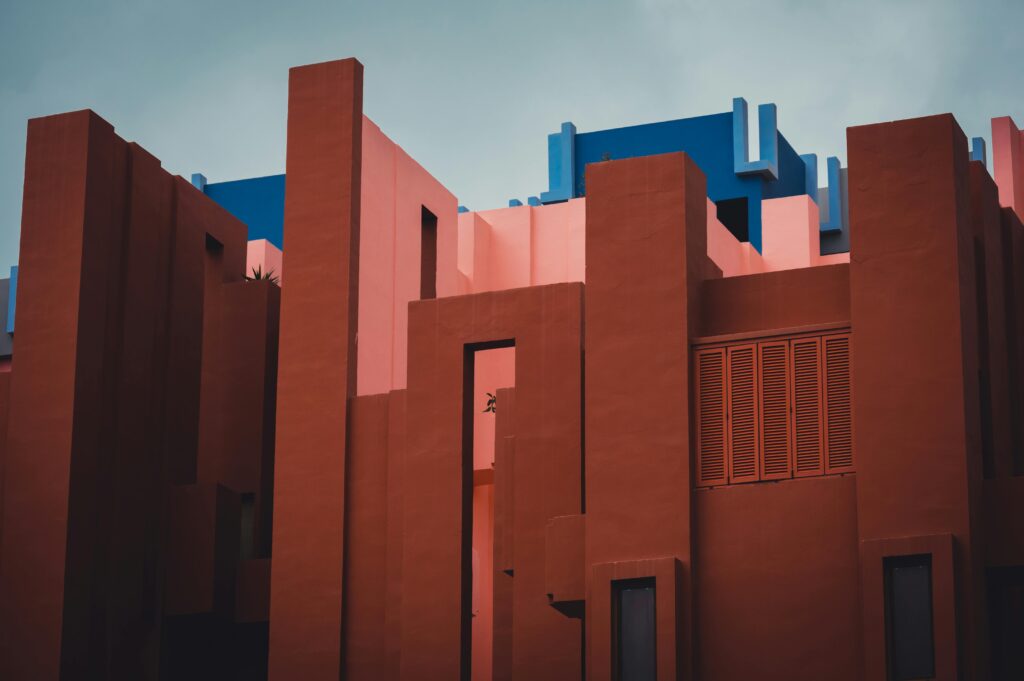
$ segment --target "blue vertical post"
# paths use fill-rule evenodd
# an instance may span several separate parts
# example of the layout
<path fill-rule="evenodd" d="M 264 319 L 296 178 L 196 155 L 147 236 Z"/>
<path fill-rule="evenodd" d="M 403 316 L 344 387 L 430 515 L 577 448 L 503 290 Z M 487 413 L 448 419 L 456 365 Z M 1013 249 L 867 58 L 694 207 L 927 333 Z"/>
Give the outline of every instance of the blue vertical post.
<path fill-rule="evenodd" d="M 6 331 L 9 335 L 14 333 L 15 321 L 16 297 L 18 270 L 17 266 L 10 267 L 10 280 L 7 307 L 7 318 Z"/>
<path fill-rule="evenodd" d="M 541 203 L 550 203 L 567 200 L 576 196 L 574 184 L 575 170 L 575 143 L 576 127 L 570 122 L 566 122 L 561 125 L 560 132 L 549 135 L 548 140 L 549 174 L 549 191 L 541 193 L 539 198 Z"/>

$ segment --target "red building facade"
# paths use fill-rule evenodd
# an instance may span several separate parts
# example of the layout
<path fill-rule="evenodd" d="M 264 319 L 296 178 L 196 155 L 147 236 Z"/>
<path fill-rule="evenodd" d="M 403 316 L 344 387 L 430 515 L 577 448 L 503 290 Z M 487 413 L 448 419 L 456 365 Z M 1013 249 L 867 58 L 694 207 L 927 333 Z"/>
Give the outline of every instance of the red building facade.
<path fill-rule="evenodd" d="M 850 261 L 730 276 L 709 255 L 708 191 L 704 171 L 684 152 L 613 160 L 586 166 L 584 279 L 466 293 L 425 275 L 455 241 L 444 213 L 413 250 L 420 299 L 408 303 L 404 387 L 376 395 L 359 392 L 359 343 L 366 232 L 362 65 L 348 60 L 295 68 L 290 76 L 283 286 L 245 279 L 247 226 L 89 111 L 35 119 L 29 124 L 14 360 L 0 376 L 0 679 L 346 679 L 441 680 L 1014 679 L 1024 668 L 1024 228 L 1011 198 L 1024 190 L 1020 132 L 997 165 L 998 187 L 950 115 L 851 128 L 848 133 Z M 494 386 L 493 467 L 473 460 L 480 413 L 476 377 L 483 354 L 514 349 L 514 381 Z"/>

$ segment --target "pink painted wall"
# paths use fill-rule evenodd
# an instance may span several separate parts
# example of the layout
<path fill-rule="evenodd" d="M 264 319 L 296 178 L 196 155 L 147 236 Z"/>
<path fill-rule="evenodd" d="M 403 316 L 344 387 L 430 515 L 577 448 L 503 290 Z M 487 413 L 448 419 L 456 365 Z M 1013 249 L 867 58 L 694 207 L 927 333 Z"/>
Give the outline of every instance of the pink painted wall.
<path fill-rule="evenodd" d="M 709 257 L 721 269 L 723 278 L 761 272 L 765 271 L 765 264 L 760 253 L 748 242 L 739 242 L 717 218 L 715 206 L 708 198 L 707 205 L 707 249 Z"/>
<path fill-rule="evenodd" d="M 537 207 L 523 206 L 459 214 L 459 249 L 460 291 L 465 293 L 487 291 L 551 283 L 585 280 L 585 198 Z M 849 254 L 820 257 L 820 239 L 818 208 L 808 195 L 766 200 L 762 203 L 763 255 L 748 243 L 740 242 L 717 220 L 714 204 L 708 199 L 708 254 L 726 277 L 850 261 Z"/>
<path fill-rule="evenodd" d="M 581 198 L 562 203 L 539 206 L 520 206 L 459 214 L 459 270 L 466 278 L 464 285 L 466 292 L 480 292 L 572 281 L 583 281 L 585 274 L 585 199 Z"/>
<path fill-rule="evenodd" d="M 820 255 L 820 234 L 818 205 L 807 195 L 794 196 L 762 201 L 762 231 L 763 247 L 762 256 L 766 271 L 771 271 L 809 267 L 814 266 Z"/>
<path fill-rule="evenodd" d="M 360 246 L 360 279 L 357 394 L 375 394 L 406 387 L 406 373 L 408 302 L 420 298 L 420 260 L 421 210 L 424 206 L 437 217 L 437 295 L 441 297 L 459 294 L 457 211 L 456 198 L 368 119 L 364 117 L 362 139 L 362 164 Z"/>
<path fill-rule="evenodd" d="M 1020 219 L 1024 220 L 1024 135 L 1009 116 L 992 119 L 992 151 L 995 182 L 998 187 L 1000 204 L 1004 207 L 1012 208 Z"/>
<path fill-rule="evenodd" d="M 282 251 L 265 239 L 248 241 L 247 248 L 246 276 L 252 276 L 253 270 L 258 268 L 264 273 L 271 273 L 278 278 L 278 285 L 283 284 L 283 264 Z"/>
<path fill-rule="evenodd" d="M 490 243 L 491 225 L 477 212 L 458 214 L 458 256 L 457 265 L 459 272 L 459 295 L 473 292 L 475 288 L 481 290 L 489 290 L 488 261 L 490 254 Z"/>

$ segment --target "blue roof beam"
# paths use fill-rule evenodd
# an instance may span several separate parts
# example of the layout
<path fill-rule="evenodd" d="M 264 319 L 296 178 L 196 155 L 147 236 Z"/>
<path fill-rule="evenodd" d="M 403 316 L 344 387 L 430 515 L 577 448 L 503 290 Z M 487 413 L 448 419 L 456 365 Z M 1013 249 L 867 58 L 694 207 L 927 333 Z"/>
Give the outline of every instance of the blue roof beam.
<path fill-rule="evenodd" d="M 15 328 L 16 295 L 17 291 L 18 273 L 18 267 L 13 265 L 10 269 L 10 275 L 7 305 L 7 316 L 5 332 L 9 334 L 14 334 Z"/>
<path fill-rule="evenodd" d="M 778 179 L 778 149 L 777 108 L 774 103 L 760 104 L 758 110 L 759 160 L 749 161 L 748 108 L 746 100 L 740 96 L 733 99 L 733 142 L 734 172 L 738 175 L 760 175 L 771 181 Z"/>
<path fill-rule="evenodd" d="M 818 163 L 816 154 L 804 154 L 799 155 L 805 166 L 805 191 L 815 203 L 819 203 L 818 186 Z"/>
<path fill-rule="evenodd" d="M 828 177 L 827 204 L 828 215 L 827 220 L 820 222 L 820 232 L 825 233 L 833 233 L 843 231 L 845 227 L 843 206 L 844 198 L 842 183 L 842 168 L 838 158 L 833 156 L 827 158 L 827 173 Z"/>

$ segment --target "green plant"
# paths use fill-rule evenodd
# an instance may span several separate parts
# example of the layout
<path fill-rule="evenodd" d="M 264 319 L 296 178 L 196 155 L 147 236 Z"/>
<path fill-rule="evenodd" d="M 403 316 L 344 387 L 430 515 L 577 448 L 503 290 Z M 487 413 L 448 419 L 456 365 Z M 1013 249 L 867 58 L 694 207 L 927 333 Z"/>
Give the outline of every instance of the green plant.
<path fill-rule="evenodd" d="M 265 273 L 262 269 L 262 264 L 252 268 L 252 276 L 246 275 L 246 281 L 259 281 L 264 280 L 269 281 L 275 285 L 279 284 L 279 277 L 275 275 L 273 269 L 267 270 Z"/>
<path fill-rule="evenodd" d="M 488 400 L 485 408 L 481 413 L 496 413 L 496 395 L 495 395 L 487 391 Z"/>

